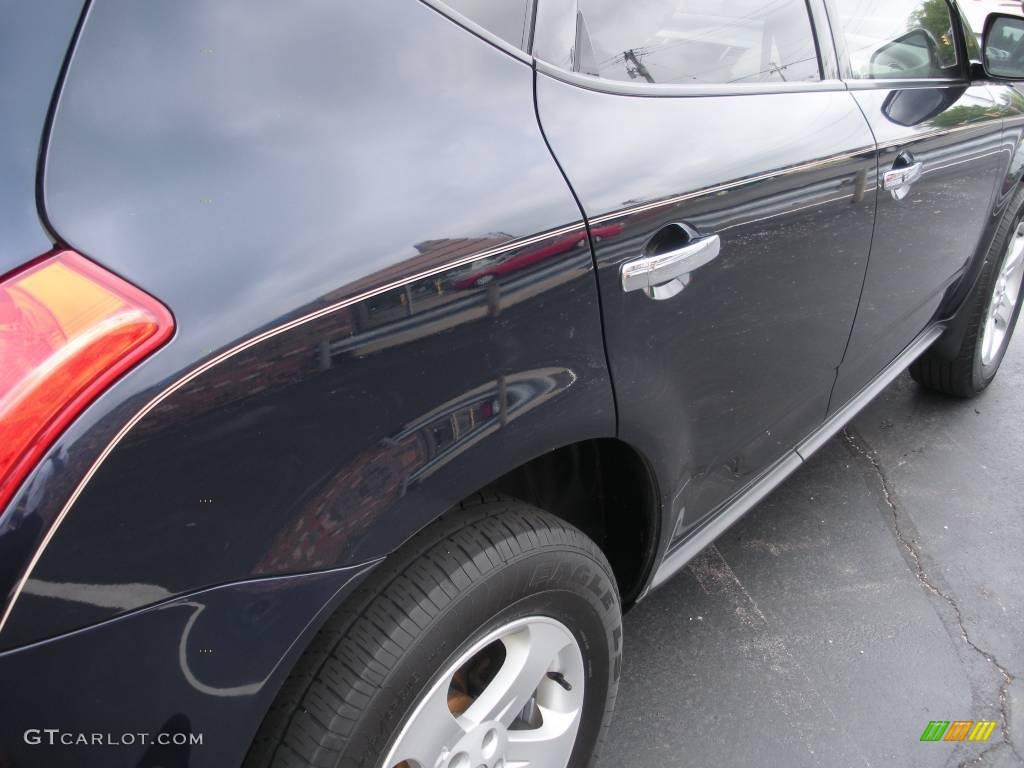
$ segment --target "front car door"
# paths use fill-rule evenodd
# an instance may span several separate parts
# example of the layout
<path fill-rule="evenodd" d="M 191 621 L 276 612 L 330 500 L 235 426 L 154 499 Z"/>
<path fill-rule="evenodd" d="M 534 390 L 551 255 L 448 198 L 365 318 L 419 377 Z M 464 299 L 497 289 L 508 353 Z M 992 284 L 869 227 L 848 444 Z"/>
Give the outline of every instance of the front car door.
<path fill-rule="evenodd" d="M 1007 161 L 1001 143 L 1002 117 L 991 86 L 969 82 L 968 58 L 980 58 L 974 34 L 963 35 L 958 15 L 946 0 L 829 0 L 831 21 L 844 77 L 870 124 L 879 146 L 878 204 L 874 239 L 862 300 L 848 350 L 838 376 L 831 410 L 839 409 L 920 334 L 942 312 L 944 296 L 965 272 L 991 220 L 993 198 Z"/>
<path fill-rule="evenodd" d="M 534 52 L 538 59 L 537 104 L 542 127 L 587 217 L 595 250 L 609 359 L 616 393 L 620 436 L 643 451 L 653 463 L 677 538 L 779 460 L 824 419 L 835 375 L 848 339 L 864 277 L 875 208 L 875 144 L 858 105 L 837 78 L 830 45 L 818 47 L 805 0 L 646 0 L 632 4 L 611 0 L 544 0 L 539 6 Z M 662 257 L 682 270 L 674 280 L 657 260 Z M 819 21 L 825 10 L 812 3 Z"/>

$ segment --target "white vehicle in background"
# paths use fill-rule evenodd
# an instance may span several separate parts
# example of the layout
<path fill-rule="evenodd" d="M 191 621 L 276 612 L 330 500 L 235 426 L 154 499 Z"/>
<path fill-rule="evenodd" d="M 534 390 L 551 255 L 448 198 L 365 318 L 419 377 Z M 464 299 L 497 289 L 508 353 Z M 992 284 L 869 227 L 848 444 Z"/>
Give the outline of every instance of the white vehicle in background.
<path fill-rule="evenodd" d="M 961 0 L 958 4 L 967 16 L 973 30 L 980 35 L 983 30 L 986 17 L 991 13 L 1010 13 L 1024 15 L 1024 3 L 1020 0 Z"/>

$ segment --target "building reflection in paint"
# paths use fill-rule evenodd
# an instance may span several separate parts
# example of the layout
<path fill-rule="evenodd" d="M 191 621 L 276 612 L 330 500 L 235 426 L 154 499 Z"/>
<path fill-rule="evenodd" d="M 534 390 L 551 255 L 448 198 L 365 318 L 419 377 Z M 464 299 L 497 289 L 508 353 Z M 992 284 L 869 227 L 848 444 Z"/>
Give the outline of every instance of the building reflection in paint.
<path fill-rule="evenodd" d="M 517 418 L 556 396 L 572 385 L 577 377 L 571 370 L 552 368 L 505 376 L 475 388 L 456 399 L 442 404 L 347 464 L 321 485 L 321 490 L 302 504 L 306 512 L 281 533 L 255 573 L 272 573 L 321 568 L 336 562 L 354 532 L 362 529 L 405 494 L 411 486 L 432 474 L 462 453 Z"/>

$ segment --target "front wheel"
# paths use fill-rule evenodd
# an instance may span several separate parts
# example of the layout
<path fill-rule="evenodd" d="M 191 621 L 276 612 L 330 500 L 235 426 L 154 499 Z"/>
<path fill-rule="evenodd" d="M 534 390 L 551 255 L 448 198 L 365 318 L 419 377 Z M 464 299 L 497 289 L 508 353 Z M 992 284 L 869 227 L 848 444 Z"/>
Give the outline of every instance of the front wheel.
<path fill-rule="evenodd" d="M 972 397 L 984 391 L 994 379 L 1006 352 L 1021 310 L 1022 286 L 1024 278 L 1024 193 L 1019 191 L 998 229 L 978 281 L 961 310 L 968 313 L 968 324 L 959 350 L 952 360 L 944 358 L 933 352 L 927 352 L 910 366 L 910 373 L 917 382 L 930 389 L 960 397 Z"/>
<path fill-rule="evenodd" d="M 297 666 L 251 749 L 247 767 L 336 766 L 346 768 L 583 768 L 590 765 L 611 715 L 621 662 L 621 618 L 619 598 L 609 565 L 597 546 L 576 529 L 557 518 L 515 500 L 497 499 L 468 505 L 423 532 L 377 569 L 355 599 L 357 604 L 333 617 Z"/>

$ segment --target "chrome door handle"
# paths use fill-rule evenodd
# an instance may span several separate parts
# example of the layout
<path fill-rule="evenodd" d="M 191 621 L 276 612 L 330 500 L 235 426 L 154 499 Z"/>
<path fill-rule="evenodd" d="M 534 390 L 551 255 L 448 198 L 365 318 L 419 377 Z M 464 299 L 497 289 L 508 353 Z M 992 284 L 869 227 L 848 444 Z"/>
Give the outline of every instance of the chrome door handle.
<path fill-rule="evenodd" d="M 891 193 L 894 199 L 902 200 L 909 194 L 911 186 L 923 176 L 923 162 L 918 162 L 892 169 L 883 174 L 883 188 Z"/>
<path fill-rule="evenodd" d="M 673 228 L 690 237 L 691 241 L 681 247 L 643 257 L 624 263 L 621 268 L 621 282 L 623 291 L 643 290 L 651 299 L 661 300 L 673 297 L 683 290 L 688 283 L 688 274 L 712 261 L 720 254 L 721 241 L 718 234 L 702 238 L 690 228 L 681 224 L 670 224 L 659 235 Z M 651 242 L 657 241 L 658 235 Z"/>

